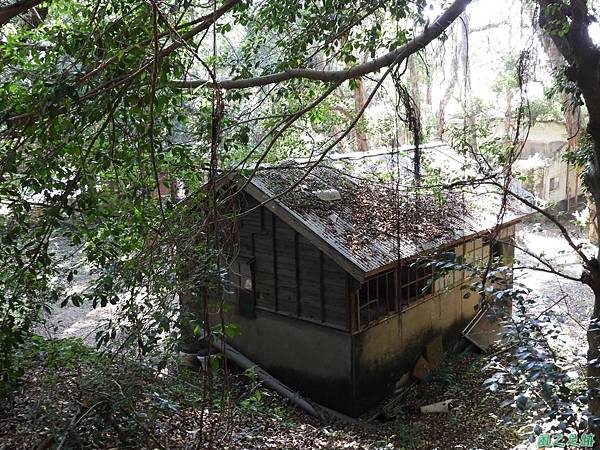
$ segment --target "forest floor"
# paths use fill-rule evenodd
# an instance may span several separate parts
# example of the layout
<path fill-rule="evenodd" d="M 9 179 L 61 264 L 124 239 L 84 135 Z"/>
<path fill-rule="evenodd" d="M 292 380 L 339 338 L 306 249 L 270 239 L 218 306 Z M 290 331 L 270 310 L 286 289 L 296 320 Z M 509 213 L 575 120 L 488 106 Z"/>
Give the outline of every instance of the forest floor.
<path fill-rule="evenodd" d="M 43 337 L 56 339 L 76 337 L 81 339 L 90 346 L 95 346 L 95 333 L 102 329 L 115 314 L 118 306 L 109 304 L 104 307 L 94 308 L 92 304 L 85 301 L 82 305 L 76 306 L 69 304 L 63 307 L 58 304 L 52 306 L 52 311 L 45 324 L 40 324 L 35 331 Z M 60 261 L 65 274 L 70 270 L 76 270 L 72 282 L 68 286 L 68 293 L 83 293 L 93 285 L 94 276 L 91 269 L 86 266 L 79 249 L 69 244 L 67 239 L 61 236 L 56 236 L 50 239 L 50 249 Z M 66 281 L 58 279 L 58 284 Z"/>
<path fill-rule="evenodd" d="M 373 414 L 367 414 L 354 424 L 334 423 L 326 425 L 299 411 L 277 395 L 260 385 L 250 373 L 233 372 L 226 382 L 220 371 L 208 387 L 201 373 L 173 362 L 160 373 L 130 359 L 114 359 L 91 348 L 96 330 L 114 314 L 114 307 L 94 309 L 90 306 L 56 308 L 46 326 L 37 330 L 41 336 L 32 340 L 21 356 L 27 363 L 23 383 L 11 402 L 0 405 L 0 449 L 101 448 L 133 448 L 314 449 L 491 449 L 528 448 L 521 429 L 525 418 L 515 416 L 510 407 L 502 407 L 506 394 L 484 388 L 483 383 L 495 370 L 485 356 L 473 353 L 447 354 L 443 366 L 424 382 L 411 388 L 397 417 L 389 421 L 368 420 Z M 585 326 L 591 305 L 591 292 L 579 282 L 562 279 L 552 274 L 527 269 L 516 272 L 515 279 L 532 289 L 534 312 L 547 312 L 562 330 L 559 347 L 579 356 L 585 351 Z M 568 248 L 558 232 L 548 225 L 524 224 L 518 231 L 518 241 L 532 251 L 541 252 L 567 274 L 576 275 L 580 269 L 573 251 Z M 93 276 L 77 259 L 69 260 L 74 251 L 58 239 L 54 244 L 65 256 L 65 265 L 80 266 L 71 289 L 84 290 L 92 283 Z M 455 399 L 450 413 L 430 415 L 420 413 L 419 406 L 450 398 Z M 595 249 L 573 228 L 577 240 L 587 252 Z M 524 265 L 531 265 L 534 260 L 518 250 L 515 257 Z M 224 382 L 230 387 L 224 397 Z"/>
<path fill-rule="evenodd" d="M 211 387 L 205 392 L 205 377 L 199 371 L 173 364 L 160 373 L 131 361 L 100 354 L 76 339 L 48 340 L 40 338 L 32 341 L 24 355 L 28 362 L 23 383 L 12 402 L 0 406 L 0 449 L 96 448 L 169 449 L 206 448 L 217 449 L 413 449 L 427 450 L 456 448 L 505 449 L 520 441 L 512 425 L 503 421 L 501 415 L 510 411 L 501 409 L 502 395 L 485 390 L 481 383 L 492 371 L 481 356 L 473 353 L 447 356 L 443 368 L 432 374 L 429 380 L 411 389 L 398 417 L 389 421 L 367 420 L 368 415 L 354 424 L 340 423 L 323 424 L 317 419 L 302 413 L 283 399 L 262 386 L 249 373 L 233 372 L 227 379 L 228 395 L 222 396 L 224 381 L 222 372 L 215 376 Z M 453 409 L 448 413 L 427 415 L 419 412 L 419 405 L 455 398 Z"/>

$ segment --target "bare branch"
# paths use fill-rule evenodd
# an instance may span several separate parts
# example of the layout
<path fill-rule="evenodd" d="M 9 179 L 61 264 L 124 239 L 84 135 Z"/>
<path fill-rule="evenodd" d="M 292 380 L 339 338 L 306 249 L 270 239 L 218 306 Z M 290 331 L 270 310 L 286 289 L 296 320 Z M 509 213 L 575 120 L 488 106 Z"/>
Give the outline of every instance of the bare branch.
<path fill-rule="evenodd" d="M 440 36 L 458 17 L 472 0 L 455 0 L 452 5 L 418 36 L 406 44 L 380 57 L 344 70 L 332 71 L 301 68 L 291 69 L 273 74 L 244 79 L 235 79 L 219 81 L 219 86 L 223 89 L 239 89 L 263 86 L 293 79 L 301 78 L 325 82 L 342 82 L 346 80 L 355 79 L 389 66 L 406 58 L 424 48 L 432 41 Z M 171 82 L 172 86 L 184 88 L 193 88 L 201 86 L 207 86 L 212 83 L 207 80 L 183 80 Z"/>
<path fill-rule="evenodd" d="M 590 258 L 581 250 L 581 246 L 574 243 L 569 233 L 563 224 L 560 223 L 556 217 L 544 209 L 522 196 L 509 189 L 505 189 L 507 193 L 528 207 L 541 214 L 554 224 L 559 230 L 571 248 L 576 252 L 586 265 L 590 265 Z M 503 189 L 505 187 L 497 183 L 491 183 Z"/>
<path fill-rule="evenodd" d="M 532 266 L 519 266 L 512 269 L 513 271 L 520 270 L 528 270 L 537 271 L 541 272 L 555 275 L 573 281 L 582 282 L 581 278 L 577 278 L 552 269 L 548 269 L 540 267 Z"/>

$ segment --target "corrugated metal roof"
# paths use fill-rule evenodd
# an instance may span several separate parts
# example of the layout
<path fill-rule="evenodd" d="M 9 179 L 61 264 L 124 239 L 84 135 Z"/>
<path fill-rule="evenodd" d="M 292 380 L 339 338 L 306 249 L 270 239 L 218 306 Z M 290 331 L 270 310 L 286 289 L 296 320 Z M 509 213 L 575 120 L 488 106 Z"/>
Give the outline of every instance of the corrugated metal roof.
<path fill-rule="evenodd" d="M 312 234 L 309 238 L 321 240 L 342 258 L 365 275 L 396 261 L 434 250 L 444 245 L 492 228 L 496 225 L 503 196 L 488 187 L 470 187 L 466 190 L 444 191 L 436 195 L 421 193 L 417 195 L 412 187 L 412 147 L 403 147 L 400 151 L 378 150 L 362 153 L 332 155 L 320 163 L 303 179 L 307 167 L 313 165 L 316 160 L 304 159 L 291 160 L 257 171 L 250 181 L 252 186 L 261 193 L 259 200 L 276 197 L 272 202 L 275 211 L 285 212 L 286 218 L 297 221 Z M 426 164 L 450 176 L 466 175 L 465 158 L 443 143 L 434 143 L 421 146 Z M 530 209 L 510 201 L 503 222 L 507 223 L 531 213 Z M 322 200 L 316 191 L 338 190 L 340 200 Z"/>

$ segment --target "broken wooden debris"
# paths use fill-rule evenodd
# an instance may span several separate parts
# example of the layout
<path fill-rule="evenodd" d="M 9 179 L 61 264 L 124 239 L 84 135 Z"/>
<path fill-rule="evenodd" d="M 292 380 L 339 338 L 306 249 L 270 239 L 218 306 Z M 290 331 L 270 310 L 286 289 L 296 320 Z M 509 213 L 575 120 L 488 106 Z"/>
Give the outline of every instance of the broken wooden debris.
<path fill-rule="evenodd" d="M 426 379 L 433 369 L 433 368 L 426 359 L 422 356 L 420 356 L 415 365 L 412 373 L 414 378 L 422 381 Z"/>
<path fill-rule="evenodd" d="M 418 381 L 422 381 L 426 379 L 434 369 L 439 367 L 443 360 L 443 341 L 441 336 L 437 336 L 428 342 L 425 348 L 424 355 L 420 355 L 412 371 L 412 377 Z M 404 373 L 395 385 L 394 397 L 374 414 L 368 421 L 374 420 L 375 418 L 382 417 L 386 419 L 391 419 L 397 416 L 401 411 L 406 394 L 417 384 L 417 381 L 411 381 L 411 374 Z"/>
<path fill-rule="evenodd" d="M 401 392 L 402 388 L 403 388 L 411 383 L 411 377 L 409 373 L 407 372 L 402 375 L 398 380 L 395 385 L 395 393 Z"/>
<path fill-rule="evenodd" d="M 408 385 L 407 385 L 396 391 L 394 396 L 385 404 L 377 409 L 375 413 L 366 421 L 370 422 L 378 418 L 391 419 L 395 418 L 401 411 L 403 406 L 403 403 L 411 389 L 412 389 L 418 384 L 414 381 Z"/>
<path fill-rule="evenodd" d="M 339 412 L 326 407 L 322 405 L 311 402 L 315 407 L 319 411 L 321 420 L 325 423 L 340 422 L 350 424 L 356 424 L 360 422 L 360 420 L 352 418 L 346 415 Z"/>
<path fill-rule="evenodd" d="M 413 377 L 421 381 L 425 380 L 432 371 L 440 366 L 443 360 L 444 352 L 442 337 L 438 335 L 426 344 L 424 354 L 420 356 L 415 365 L 412 372 Z"/>
<path fill-rule="evenodd" d="M 501 340 L 503 328 L 498 319 L 497 314 L 494 314 L 489 305 L 484 305 L 476 314 L 463 331 L 463 336 L 484 352 L 488 352 L 492 346 Z"/>
<path fill-rule="evenodd" d="M 410 385 L 406 386 L 399 391 L 391 401 L 386 404 L 382 409 L 382 412 L 385 418 L 393 418 L 397 416 L 401 411 L 404 401 L 408 393 L 417 383 L 413 381 Z"/>
<path fill-rule="evenodd" d="M 227 358 L 231 360 L 243 369 L 253 369 L 257 377 L 268 387 L 272 389 L 281 395 L 289 399 L 297 406 L 306 412 L 318 418 L 321 418 L 320 414 L 316 411 L 312 404 L 307 401 L 295 392 L 250 360 L 240 352 L 213 335 L 211 338 L 211 342 L 214 347 L 224 352 Z"/>
<path fill-rule="evenodd" d="M 211 338 L 212 345 L 217 349 L 224 352 L 225 356 L 243 369 L 253 369 L 258 379 L 262 381 L 264 385 L 272 389 L 281 395 L 287 398 L 294 404 L 306 412 L 318 418 L 324 422 L 329 422 L 332 417 L 340 421 L 351 423 L 357 423 L 355 420 L 343 414 L 308 400 L 304 398 L 257 365 L 240 352 L 213 335 Z"/>
<path fill-rule="evenodd" d="M 449 412 L 450 405 L 455 399 L 447 399 L 449 400 L 442 401 L 427 405 L 421 406 L 420 410 L 423 413 L 445 413 Z"/>
<path fill-rule="evenodd" d="M 463 336 L 463 337 L 456 342 L 452 350 L 453 353 L 460 354 L 466 351 L 471 344 L 471 342 Z"/>

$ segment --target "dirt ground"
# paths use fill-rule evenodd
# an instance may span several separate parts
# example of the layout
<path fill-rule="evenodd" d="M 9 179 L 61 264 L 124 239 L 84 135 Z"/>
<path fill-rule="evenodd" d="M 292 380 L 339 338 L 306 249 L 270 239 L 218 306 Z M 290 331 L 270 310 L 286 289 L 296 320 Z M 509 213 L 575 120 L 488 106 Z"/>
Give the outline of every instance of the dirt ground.
<path fill-rule="evenodd" d="M 530 296 L 535 299 L 532 312 L 538 314 L 545 311 L 561 329 L 561 339 L 565 345 L 582 353 L 587 348 L 586 329 L 593 304 L 593 294 L 589 287 L 578 281 L 568 279 L 557 275 L 528 268 L 515 271 L 515 281 L 532 290 Z M 582 267 L 580 259 L 555 226 L 547 223 L 522 223 L 517 230 L 517 243 L 528 251 L 544 258 L 557 271 L 576 278 L 581 275 Z M 582 250 L 588 255 L 596 255 L 598 249 L 587 240 L 586 230 L 581 230 L 571 224 L 565 223 L 575 245 L 581 245 Z M 524 266 L 530 267 L 543 266 L 533 257 L 521 250 L 516 250 L 515 255 L 516 260 L 515 267 Z"/>
<path fill-rule="evenodd" d="M 59 304 L 53 305 L 52 312 L 48 318 L 47 323 L 39 326 L 35 331 L 46 338 L 64 338 L 77 337 L 82 339 L 87 345 L 95 346 L 95 333 L 103 327 L 116 311 L 116 306 L 110 304 L 105 307 L 94 308 L 89 302 L 78 307 L 71 304 L 61 308 Z M 74 268 L 77 272 L 74 276 L 72 283 L 68 288 L 69 293 L 82 293 L 91 288 L 94 278 L 93 274 L 90 268 L 86 266 L 79 248 L 71 246 L 65 237 L 56 236 L 50 240 L 50 248 L 61 261 L 60 267 L 64 269 L 64 277 L 55 281 L 66 286 L 66 273 Z"/>

